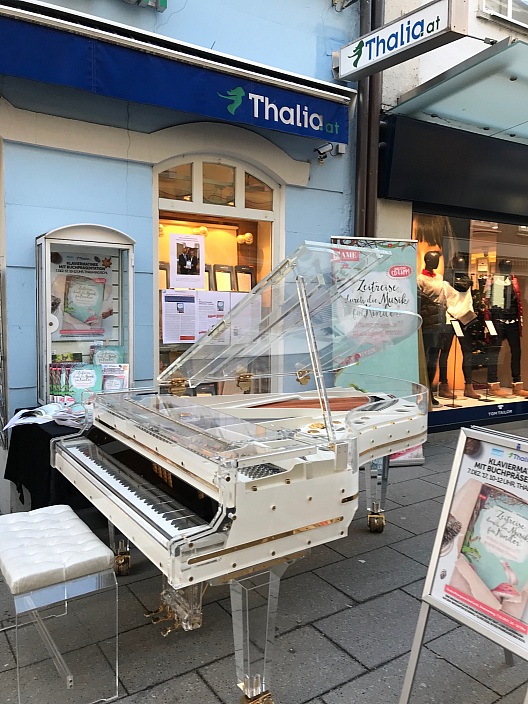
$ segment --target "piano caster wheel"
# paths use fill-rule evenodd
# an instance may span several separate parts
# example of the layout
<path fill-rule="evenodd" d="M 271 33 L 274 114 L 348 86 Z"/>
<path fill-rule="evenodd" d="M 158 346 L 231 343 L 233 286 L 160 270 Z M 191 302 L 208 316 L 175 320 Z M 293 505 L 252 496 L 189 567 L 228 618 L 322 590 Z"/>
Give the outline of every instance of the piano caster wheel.
<path fill-rule="evenodd" d="M 115 563 L 115 571 L 117 575 L 125 576 L 129 574 L 131 561 L 131 557 L 129 553 L 120 553 L 115 556 L 114 565 Z"/>
<path fill-rule="evenodd" d="M 243 695 L 240 701 L 240 704 L 273 704 L 273 700 L 270 692 L 267 691 L 253 698 L 248 698 L 247 696 Z"/>
<path fill-rule="evenodd" d="M 369 531 L 375 533 L 382 533 L 384 529 L 386 521 L 384 514 L 369 514 L 367 519 Z"/>

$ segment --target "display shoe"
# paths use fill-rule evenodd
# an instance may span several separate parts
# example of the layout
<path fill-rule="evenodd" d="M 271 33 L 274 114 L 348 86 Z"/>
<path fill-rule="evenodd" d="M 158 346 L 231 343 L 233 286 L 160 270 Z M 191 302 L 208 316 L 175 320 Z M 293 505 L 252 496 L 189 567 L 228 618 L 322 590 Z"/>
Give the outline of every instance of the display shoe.
<path fill-rule="evenodd" d="M 481 397 L 475 390 L 472 384 L 465 384 L 464 389 L 464 397 L 473 399 L 477 400 L 481 398 Z"/>
<path fill-rule="evenodd" d="M 431 397 L 430 398 L 432 406 L 439 406 L 440 404 L 440 403 L 431 393 Z"/>
<path fill-rule="evenodd" d="M 440 383 L 438 387 L 438 396 L 443 398 L 452 399 L 456 399 L 457 397 L 452 389 L 451 390 L 448 383 Z"/>
<path fill-rule="evenodd" d="M 513 382 L 512 395 L 516 396 L 527 397 L 528 397 L 528 391 L 524 390 L 523 386 L 523 382 Z"/>
<path fill-rule="evenodd" d="M 491 395 L 499 397 L 508 397 L 510 394 L 505 390 L 500 387 L 500 382 L 494 382 L 488 384 L 488 388 Z"/>

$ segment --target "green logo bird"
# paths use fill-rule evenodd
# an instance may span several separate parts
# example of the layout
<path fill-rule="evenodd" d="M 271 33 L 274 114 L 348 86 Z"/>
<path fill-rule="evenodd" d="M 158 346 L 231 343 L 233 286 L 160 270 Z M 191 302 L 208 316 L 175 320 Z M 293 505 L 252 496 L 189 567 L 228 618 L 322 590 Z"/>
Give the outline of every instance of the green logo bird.
<path fill-rule="evenodd" d="M 232 101 L 230 105 L 226 109 L 233 115 L 240 106 L 245 95 L 245 90 L 241 87 L 237 87 L 233 89 L 228 91 L 226 96 L 218 93 L 219 97 Z"/>

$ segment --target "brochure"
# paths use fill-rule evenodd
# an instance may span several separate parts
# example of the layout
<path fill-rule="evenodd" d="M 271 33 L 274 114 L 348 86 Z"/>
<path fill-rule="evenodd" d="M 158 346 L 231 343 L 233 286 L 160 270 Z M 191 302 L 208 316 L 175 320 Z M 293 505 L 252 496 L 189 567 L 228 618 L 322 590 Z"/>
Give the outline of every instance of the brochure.
<path fill-rule="evenodd" d="M 92 345 L 90 349 L 91 360 L 93 364 L 120 364 L 124 362 L 124 347 L 116 345 Z"/>
<path fill-rule="evenodd" d="M 87 403 L 91 402 L 91 397 L 96 393 L 102 391 L 102 369 L 100 365 L 83 364 L 85 365 L 77 365 L 71 369 L 69 376 L 69 393 L 77 403 Z"/>
<path fill-rule="evenodd" d="M 105 391 L 111 391 L 127 389 L 129 385 L 129 364 L 101 364 L 102 374 L 102 389 Z"/>

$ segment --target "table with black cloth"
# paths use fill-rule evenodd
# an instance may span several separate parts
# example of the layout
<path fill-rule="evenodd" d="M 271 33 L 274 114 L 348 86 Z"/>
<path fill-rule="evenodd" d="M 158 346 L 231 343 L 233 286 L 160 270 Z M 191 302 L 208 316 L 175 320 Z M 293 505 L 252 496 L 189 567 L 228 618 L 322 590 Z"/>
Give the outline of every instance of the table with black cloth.
<path fill-rule="evenodd" d="M 23 486 L 28 491 L 31 501 L 31 510 L 55 504 L 66 504 L 74 508 L 84 508 L 90 506 L 88 500 L 80 494 L 77 489 L 56 470 L 50 464 L 50 444 L 53 439 L 63 436 L 74 434 L 78 431 L 72 427 L 61 425 L 53 421 L 42 424 L 33 423 L 14 426 L 11 431 L 11 436 L 4 478 L 13 482 L 16 486 L 22 503 L 24 503 Z"/>

